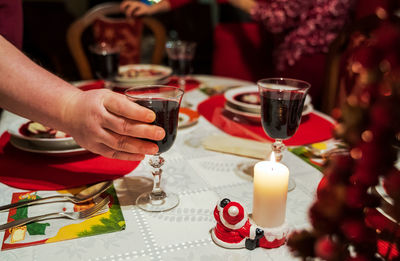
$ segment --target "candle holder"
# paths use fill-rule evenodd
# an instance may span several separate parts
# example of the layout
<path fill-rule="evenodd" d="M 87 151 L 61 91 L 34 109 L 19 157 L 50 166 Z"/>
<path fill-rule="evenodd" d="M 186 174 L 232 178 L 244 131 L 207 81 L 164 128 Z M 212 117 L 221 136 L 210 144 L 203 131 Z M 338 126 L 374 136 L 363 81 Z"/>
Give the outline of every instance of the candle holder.
<path fill-rule="evenodd" d="M 251 223 L 248 215 L 243 207 L 240 203 L 232 201 L 229 199 L 225 198 L 218 202 L 214 210 L 214 217 L 217 223 L 215 227 L 211 231 L 211 236 L 214 242 L 218 245 L 225 248 L 232 249 L 244 248 L 252 250 L 259 246 L 259 241 L 264 235 L 264 231 Z"/>
<path fill-rule="evenodd" d="M 252 220 L 251 215 L 248 215 L 243 207 L 239 202 L 232 201 L 229 199 L 225 198 L 218 202 L 214 210 L 214 217 L 217 223 L 216 226 L 211 229 L 211 236 L 215 244 L 225 248 L 234 249 L 245 248 L 249 250 L 253 250 L 258 247 L 267 248 L 267 249 L 280 247 L 281 245 L 285 244 L 287 236 L 290 230 L 288 225 L 285 221 L 281 226 L 270 228 L 264 228 L 260 227 Z"/>
<path fill-rule="evenodd" d="M 271 248 L 277 248 L 285 244 L 288 235 L 290 231 L 290 228 L 287 222 L 285 222 L 281 225 L 277 227 L 261 227 L 257 225 L 251 217 L 251 213 L 250 216 L 250 223 L 256 226 L 264 231 L 264 236 L 259 239 L 258 246 L 264 248 L 270 249 Z"/>

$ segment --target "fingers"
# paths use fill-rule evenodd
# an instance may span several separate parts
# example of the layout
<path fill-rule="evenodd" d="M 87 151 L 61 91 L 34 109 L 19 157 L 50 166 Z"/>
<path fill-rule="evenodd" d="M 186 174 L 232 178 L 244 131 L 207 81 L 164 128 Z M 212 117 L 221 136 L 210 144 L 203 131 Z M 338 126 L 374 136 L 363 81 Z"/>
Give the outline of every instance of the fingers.
<path fill-rule="evenodd" d="M 101 137 L 101 143 L 114 150 L 128 153 L 143 154 L 148 154 L 152 155 L 157 153 L 159 149 L 155 143 L 124 135 L 121 135 L 110 131 L 104 130 L 103 137 Z"/>
<path fill-rule="evenodd" d="M 145 155 L 143 154 L 133 153 L 129 153 L 115 150 L 103 144 L 99 144 L 96 150 L 91 150 L 94 152 L 102 155 L 109 158 L 122 160 L 135 161 L 140 161 L 144 159 Z"/>
<path fill-rule="evenodd" d="M 141 5 L 142 3 L 131 1 L 125 1 L 120 5 L 120 9 L 124 12 L 127 17 L 139 16 L 140 14 L 136 12 L 141 9 Z"/>
<path fill-rule="evenodd" d="M 120 94 L 110 93 L 104 97 L 104 107 L 110 112 L 123 117 L 133 120 L 150 123 L 154 121 L 156 117 L 155 113 L 151 110 L 137 104 L 129 100 L 124 96 L 122 100 Z"/>
<path fill-rule="evenodd" d="M 133 121 L 125 118 L 119 117 L 115 115 L 109 114 L 104 117 L 102 124 L 103 128 L 110 130 L 115 133 L 123 135 L 135 137 L 140 138 L 144 138 L 152 140 L 161 140 L 165 137 L 165 132 L 163 128 L 155 125 L 151 125 L 143 123 L 137 121 Z"/>

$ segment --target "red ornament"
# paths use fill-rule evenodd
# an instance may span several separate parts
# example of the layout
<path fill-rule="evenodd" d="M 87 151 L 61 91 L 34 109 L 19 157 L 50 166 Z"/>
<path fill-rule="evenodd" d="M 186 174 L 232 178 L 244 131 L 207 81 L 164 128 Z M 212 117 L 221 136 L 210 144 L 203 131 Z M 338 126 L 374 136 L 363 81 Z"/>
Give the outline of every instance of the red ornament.
<path fill-rule="evenodd" d="M 315 244 L 314 247 L 314 249 L 316 256 L 321 258 L 325 260 L 331 260 L 334 258 L 337 247 L 335 243 L 327 236 L 326 236 L 319 239 L 318 240 Z"/>

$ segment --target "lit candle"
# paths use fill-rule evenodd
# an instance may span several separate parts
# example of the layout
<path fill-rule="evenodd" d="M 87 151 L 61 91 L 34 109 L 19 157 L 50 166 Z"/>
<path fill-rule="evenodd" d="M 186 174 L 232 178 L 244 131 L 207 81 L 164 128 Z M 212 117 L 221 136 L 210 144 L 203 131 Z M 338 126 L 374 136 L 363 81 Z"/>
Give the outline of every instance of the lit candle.
<path fill-rule="evenodd" d="M 263 161 L 256 164 L 254 168 L 254 180 L 253 207 L 252 218 L 257 225 L 267 228 L 277 227 L 281 225 L 285 222 L 286 202 L 289 177 L 289 171 L 287 167 L 279 162 L 275 162 L 275 157 L 272 152 L 271 161 Z"/>

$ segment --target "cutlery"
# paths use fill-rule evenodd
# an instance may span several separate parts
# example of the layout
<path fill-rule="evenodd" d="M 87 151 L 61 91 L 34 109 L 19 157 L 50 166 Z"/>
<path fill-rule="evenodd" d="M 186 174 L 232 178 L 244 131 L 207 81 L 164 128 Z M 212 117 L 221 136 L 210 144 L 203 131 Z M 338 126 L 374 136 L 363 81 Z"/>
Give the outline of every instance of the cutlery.
<path fill-rule="evenodd" d="M 75 220 L 88 218 L 99 212 L 101 210 L 110 202 L 109 196 L 107 196 L 99 202 L 97 203 L 93 206 L 87 209 L 77 212 L 59 212 L 46 214 L 22 219 L 13 221 L 2 225 L 0 225 L 0 231 L 15 227 L 21 226 L 31 222 L 38 221 L 45 219 L 52 218 L 66 218 Z"/>
<path fill-rule="evenodd" d="M 77 194 L 73 196 L 67 195 L 57 195 L 46 197 L 35 199 L 28 201 L 22 201 L 2 206 L 0 206 L 0 212 L 9 209 L 14 208 L 36 204 L 39 202 L 46 201 L 50 199 L 55 199 L 60 198 L 65 201 L 69 201 L 75 203 L 82 203 L 90 200 L 96 197 L 102 193 L 106 190 L 112 185 L 113 181 L 106 181 L 97 183 L 86 188 Z"/>

